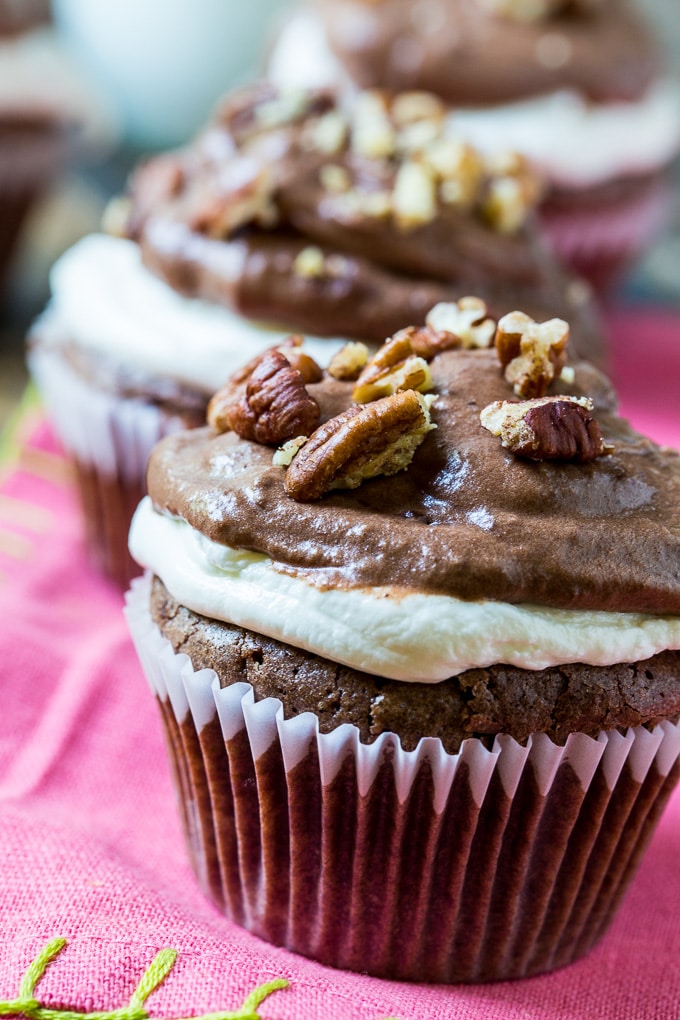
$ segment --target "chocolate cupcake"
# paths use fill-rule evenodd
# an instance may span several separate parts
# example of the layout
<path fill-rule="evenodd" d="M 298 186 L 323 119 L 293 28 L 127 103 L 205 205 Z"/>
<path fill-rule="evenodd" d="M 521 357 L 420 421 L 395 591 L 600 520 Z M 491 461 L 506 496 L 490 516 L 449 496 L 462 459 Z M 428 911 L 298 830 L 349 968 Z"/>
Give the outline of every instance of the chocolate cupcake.
<path fill-rule="evenodd" d="M 421 96 L 417 105 L 361 93 L 347 112 L 326 92 L 279 93 L 265 84 L 231 95 L 192 146 L 147 162 L 132 178 L 129 196 L 113 207 L 119 236 L 88 238 L 66 255 L 53 272 L 53 303 L 32 334 L 30 365 L 65 444 L 75 456 L 94 555 L 109 573 L 125 581 L 133 567 L 126 555 L 126 541 L 132 510 L 144 492 L 144 466 L 153 443 L 166 432 L 202 421 L 209 396 L 239 364 L 296 330 L 315 335 L 325 352 L 316 347 L 315 356 L 326 363 L 339 344 L 328 344 L 335 336 L 379 344 L 406 320 L 422 324 L 432 305 L 478 292 L 496 317 L 521 304 L 539 319 L 555 309 L 573 320 L 576 339 L 582 349 L 598 349 L 599 332 L 588 290 L 563 273 L 547 253 L 532 221 L 537 186 L 520 159 L 490 169 L 472 148 L 445 141 L 437 102 Z"/>
<path fill-rule="evenodd" d="M 672 198 L 668 171 L 680 148 L 680 100 L 677 84 L 670 78 L 661 49 L 644 19 L 626 0 L 440 0 L 416 5 L 406 0 L 320 0 L 290 21 L 271 57 L 271 75 L 278 83 L 339 84 L 349 87 L 433 91 L 450 109 L 451 130 L 492 156 L 508 148 L 523 153 L 541 171 L 549 185 L 541 209 L 547 236 L 560 257 L 592 282 L 603 286 L 613 282 L 656 237 L 668 216 Z"/>
<path fill-rule="evenodd" d="M 46 51 L 44 25 L 48 19 L 48 5 L 40 0 L 30 0 L 20 3 L 3 0 L 0 4 L 0 281 L 4 281 L 28 214 L 54 180 L 66 157 L 73 123 L 71 111 L 49 78 L 54 67 L 40 59 Z"/>
<path fill-rule="evenodd" d="M 566 364 L 567 325 L 560 319 L 538 324 L 520 312 L 505 316 L 495 331 L 496 350 L 481 346 L 490 324 L 471 324 L 466 302 L 437 308 L 426 327 L 403 330 L 371 357 L 354 345 L 342 350 L 318 383 L 309 383 L 274 351 L 267 354 L 213 398 L 207 427 L 164 439 L 150 457 L 149 494 L 132 522 L 131 550 L 148 573 L 133 584 L 126 611 L 139 654 L 162 714 L 192 860 L 202 888 L 229 917 L 260 936 L 327 964 L 394 979 L 445 982 L 488 981 L 533 975 L 567 964 L 587 951 L 604 934 L 678 775 L 680 747 L 680 455 L 637 434 L 616 413 L 616 398 L 605 376 L 582 360 Z"/>

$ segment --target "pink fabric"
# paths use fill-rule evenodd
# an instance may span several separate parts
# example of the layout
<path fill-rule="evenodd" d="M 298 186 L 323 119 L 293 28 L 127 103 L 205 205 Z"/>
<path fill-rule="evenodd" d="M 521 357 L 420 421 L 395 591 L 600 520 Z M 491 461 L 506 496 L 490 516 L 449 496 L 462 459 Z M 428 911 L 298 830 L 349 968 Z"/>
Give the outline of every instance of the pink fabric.
<path fill-rule="evenodd" d="M 0 480 L 0 684 L 2 712 L 0 734 L 0 1002 L 14 998 L 27 965 L 52 938 L 61 934 L 70 941 L 37 986 L 40 1002 L 90 1011 L 122 1007 L 158 949 L 170 946 L 180 951 L 174 970 L 146 1004 L 152 1017 L 175 1017 L 238 1008 L 250 990 L 276 976 L 290 979 L 290 989 L 276 992 L 259 1008 L 267 1020 L 379 1020 L 388 1016 L 411 1020 L 663 1020 L 676 1015 L 680 998 L 680 872 L 676 864 L 680 832 L 680 789 L 673 799 L 611 931 L 589 958 L 553 975 L 516 983 L 469 987 L 412 986 L 334 971 L 263 943 L 221 917 L 202 896 L 187 863 L 156 708 L 137 664 L 121 614 L 122 597 L 86 567 L 71 483 L 48 430 L 36 416 L 25 420 L 22 458 Z M 618 312 L 613 366 L 626 414 L 660 440 L 680 446 L 679 392 L 680 320 L 672 315 L 646 316 Z"/>

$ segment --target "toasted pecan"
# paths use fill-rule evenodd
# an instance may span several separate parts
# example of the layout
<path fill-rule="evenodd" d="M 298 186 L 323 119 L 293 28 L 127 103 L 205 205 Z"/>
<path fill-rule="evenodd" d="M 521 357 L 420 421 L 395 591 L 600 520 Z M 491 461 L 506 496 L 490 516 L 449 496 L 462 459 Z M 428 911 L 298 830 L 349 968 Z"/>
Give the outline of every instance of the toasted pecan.
<path fill-rule="evenodd" d="M 353 406 L 321 425 L 310 437 L 294 458 L 287 472 L 284 483 L 286 492 L 293 499 L 304 502 L 318 499 L 332 489 L 356 488 L 364 481 L 379 475 L 393 475 L 409 466 L 416 450 L 428 432 L 433 428 L 429 413 L 430 399 L 409 389 L 361 406 Z"/>

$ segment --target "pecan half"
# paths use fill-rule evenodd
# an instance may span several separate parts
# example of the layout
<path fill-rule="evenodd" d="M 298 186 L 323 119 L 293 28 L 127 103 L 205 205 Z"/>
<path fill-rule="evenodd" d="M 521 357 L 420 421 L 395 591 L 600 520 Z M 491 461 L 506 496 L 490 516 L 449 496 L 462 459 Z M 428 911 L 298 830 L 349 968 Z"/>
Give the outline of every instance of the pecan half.
<path fill-rule="evenodd" d="M 352 394 L 352 399 L 358 403 L 367 403 L 385 396 L 406 390 L 418 390 L 424 392 L 432 388 L 432 380 L 429 367 L 424 359 L 414 354 L 408 331 L 403 330 L 381 346 L 362 371 L 358 378 Z"/>
<path fill-rule="evenodd" d="M 524 313 L 516 311 L 505 316 L 499 321 L 495 341 L 496 348 L 507 381 L 511 384 L 516 395 L 525 399 L 536 398 L 544 395 L 550 383 L 559 376 L 566 363 L 566 350 L 569 338 L 569 325 L 563 320 L 555 318 L 542 323 L 537 323 Z"/>
<path fill-rule="evenodd" d="M 362 406 L 353 406 L 320 426 L 297 453 L 286 474 L 284 484 L 286 493 L 298 502 L 314 501 L 330 490 L 356 488 L 365 480 L 381 475 L 393 475 L 409 466 L 416 450 L 428 432 L 435 427 L 430 419 L 428 398 L 411 390 L 389 396 Z"/>
<path fill-rule="evenodd" d="M 303 336 L 296 334 L 292 334 L 279 344 L 275 345 L 256 355 L 232 373 L 228 380 L 213 396 L 208 405 L 206 418 L 209 425 L 219 432 L 230 431 L 229 417 L 231 410 L 245 395 L 246 385 L 256 368 L 268 353 L 275 350 L 281 352 L 294 367 L 299 368 L 297 356 L 304 357 L 299 350 L 303 342 Z M 323 374 L 312 358 L 308 358 L 316 368 L 315 378 L 304 377 L 305 384 L 320 379 Z"/>
<path fill-rule="evenodd" d="M 518 456 L 537 461 L 553 460 L 585 463 L 613 452 L 613 447 L 605 442 L 599 425 L 592 415 L 593 405 L 590 399 L 565 396 L 553 396 L 519 402 L 497 401 L 482 409 L 480 416 L 481 425 L 501 440 L 502 445 Z"/>
<path fill-rule="evenodd" d="M 320 417 L 320 411 L 317 403 L 307 392 L 302 374 L 287 359 L 279 350 L 269 350 L 263 355 L 245 383 L 245 390 L 239 399 L 234 399 L 233 389 L 230 398 L 223 402 L 211 401 L 208 412 L 208 421 L 220 431 L 232 430 L 243 438 L 267 445 L 278 445 L 294 437 L 308 434 L 316 428 Z"/>

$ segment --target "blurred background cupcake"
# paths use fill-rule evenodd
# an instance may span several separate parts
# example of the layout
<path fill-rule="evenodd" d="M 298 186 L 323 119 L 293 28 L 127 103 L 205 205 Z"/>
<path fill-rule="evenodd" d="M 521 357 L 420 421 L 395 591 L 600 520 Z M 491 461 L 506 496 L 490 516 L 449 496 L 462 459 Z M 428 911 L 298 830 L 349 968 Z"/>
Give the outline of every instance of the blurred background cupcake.
<path fill-rule="evenodd" d="M 193 143 L 143 162 L 133 175 L 127 195 L 111 205 L 105 221 L 116 236 L 97 234 L 82 240 L 59 260 L 52 271 L 52 300 L 30 334 L 30 367 L 62 443 L 73 457 L 81 492 L 90 549 L 98 566 L 125 585 L 135 567 L 127 555 L 127 534 L 133 510 L 143 493 L 147 459 L 155 441 L 169 432 L 203 423 L 210 392 L 263 349 L 283 342 L 289 333 L 304 333 L 324 366 L 343 337 L 377 344 L 407 321 L 422 325 L 432 306 L 474 294 L 484 300 L 470 312 L 470 323 L 524 307 L 539 320 L 558 312 L 572 322 L 575 347 L 594 356 L 600 354 L 600 325 L 586 287 L 563 273 L 540 238 L 533 215 L 539 191 L 521 159 L 491 170 L 470 146 L 449 145 L 441 136 L 443 107 L 434 96 L 387 103 L 373 93 L 358 93 L 344 110 L 328 91 L 279 90 L 265 82 L 229 92 Z"/>
<path fill-rule="evenodd" d="M 428 89 L 449 103 L 451 133 L 469 140 L 491 156 L 509 149 L 523 152 L 544 175 L 549 185 L 542 209 L 546 233 L 561 259 L 600 288 L 612 285 L 650 245 L 665 224 L 671 207 L 670 167 L 680 147 L 680 101 L 677 82 L 673 82 L 653 25 L 625 0 L 389 0 L 317 0 L 290 19 L 271 56 L 270 71 L 275 81 L 400 89 Z"/>
<path fill-rule="evenodd" d="M 95 142 L 111 132 L 105 105 L 99 104 L 69 58 L 51 25 L 49 5 L 39 0 L 3 0 L 0 4 L 0 284 L 6 289 L 8 272 L 30 212 L 48 192 L 73 152 L 91 152 Z"/>

